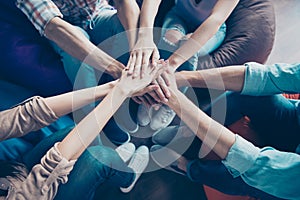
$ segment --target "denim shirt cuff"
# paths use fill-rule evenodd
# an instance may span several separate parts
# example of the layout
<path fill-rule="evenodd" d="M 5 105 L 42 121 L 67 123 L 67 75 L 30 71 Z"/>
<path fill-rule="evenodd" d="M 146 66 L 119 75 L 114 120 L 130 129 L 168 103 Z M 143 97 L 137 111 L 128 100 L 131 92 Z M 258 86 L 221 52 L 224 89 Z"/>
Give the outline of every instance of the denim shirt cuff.
<path fill-rule="evenodd" d="M 259 148 L 254 146 L 254 145 L 238 135 L 236 135 L 236 140 L 232 147 L 230 149 L 227 156 L 226 157 L 222 162 L 234 178 L 239 176 L 247 171 L 255 162 L 260 152 Z"/>
<path fill-rule="evenodd" d="M 262 92 L 261 90 L 266 87 L 263 87 L 266 85 L 266 81 L 268 81 L 268 77 L 266 75 L 263 65 L 260 64 L 255 62 L 249 62 L 244 64 L 246 67 L 245 75 L 245 79 L 243 88 L 240 94 L 257 96 Z"/>

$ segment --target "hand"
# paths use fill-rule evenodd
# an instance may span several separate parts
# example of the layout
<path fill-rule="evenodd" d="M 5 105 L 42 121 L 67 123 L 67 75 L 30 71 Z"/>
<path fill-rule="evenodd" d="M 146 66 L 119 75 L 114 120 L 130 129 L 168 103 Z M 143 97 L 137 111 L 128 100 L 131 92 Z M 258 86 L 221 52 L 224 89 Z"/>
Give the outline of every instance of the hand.
<path fill-rule="evenodd" d="M 150 84 L 153 80 L 154 79 L 166 69 L 167 63 L 168 62 L 163 62 L 162 64 L 154 65 L 150 64 L 146 69 L 145 67 L 145 75 L 142 79 L 142 77 L 134 78 L 133 75 L 128 73 L 128 69 L 127 68 L 123 70 L 122 75 L 117 85 L 118 87 L 122 88 L 123 91 L 130 96 L 131 96 L 135 93 L 143 89 Z"/>
<path fill-rule="evenodd" d="M 133 48 L 131 52 L 129 60 L 127 66 L 129 70 L 128 71 L 129 74 L 133 74 L 133 78 L 135 78 L 139 76 L 143 77 L 146 73 L 146 69 L 149 65 L 149 62 L 151 58 L 151 63 L 152 65 L 156 65 L 156 64 L 159 59 L 159 53 L 157 48 L 155 44 L 151 38 L 151 40 L 146 38 L 139 38 L 136 44 Z"/>
<path fill-rule="evenodd" d="M 114 60 L 110 63 L 109 63 L 108 67 L 106 69 L 107 73 L 111 75 L 113 78 L 117 79 L 121 77 L 122 71 L 124 68 L 125 70 L 125 66 L 121 63 L 116 60 Z"/>

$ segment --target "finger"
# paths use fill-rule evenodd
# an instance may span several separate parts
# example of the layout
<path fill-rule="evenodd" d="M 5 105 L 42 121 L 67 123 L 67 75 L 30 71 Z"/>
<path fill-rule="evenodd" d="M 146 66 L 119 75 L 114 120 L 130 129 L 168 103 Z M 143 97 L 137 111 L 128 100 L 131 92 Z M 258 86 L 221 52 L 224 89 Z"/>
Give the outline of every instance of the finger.
<path fill-rule="evenodd" d="M 149 54 L 151 53 L 143 53 L 142 63 L 141 72 L 141 78 L 142 78 L 144 77 L 146 73 L 148 73 L 150 65 L 149 67 L 149 60 L 151 55 Z"/>
<path fill-rule="evenodd" d="M 158 103 L 159 102 L 154 101 L 156 100 L 152 98 L 149 94 L 146 94 L 142 97 L 146 97 L 145 98 L 150 105 L 154 105 Z"/>
<path fill-rule="evenodd" d="M 136 97 L 132 97 L 132 100 L 136 102 L 138 104 L 142 104 L 143 103 L 139 98 L 137 95 Z"/>
<path fill-rule="evenodd" d="M 133 52 L 130 57 L 127 65 L 128 69 L 128 74 L 131 75 L 132 75 L 134 70 L 136 59 L 136 54 Z"/>
<path fill-rule="evenodd" d="M 163 72 L 161 75 L 161 76 L 164 80 L 166 85 L 169 87 L 171 84 L 171 82 L 169 76 L 165 73 L 167 72 Z"/>
<path fill-rule="evenodd" d="M 140 91 L 132 95 L 135 96 L 141 96 L 147 93 L 149 93 L 159 88 L 159 86 L 157 85 L 150 85 Z"/>
<path fill-rule="evenodd" d="M 146 97 L 145 98 L 146 95 L 143 96 L 138 98 L 142 101 L 142 105 L 143 104 L 148 108 L 152 107 L 151 106 L 151 103 L 149 102 L 148 101 Z"/>
<path fill-rule="evenodd" d="M 138 77 L 139 75 L 140 77 L 140 73 L 142 62 L 142 53 L 138 53 L 137 56 L 134 68 L 133 77 L 134 78 Z"/>
<path fill-rule="evenodd" d="M 158 83 L 166 98 L 169 98 L 171 95 L 169 89 L 164 80 L 160 75 L 157 79 Z"/>
<path fill-rule="evenodd" d="M 163 86 L 159 85 L 159 87 L 156 91 L 155 89 L 156 96 L 157 95 L 161 102 L 167 102 L 168 101 L 167 98 L 164 93 L 161 87 Z"/>
<path fill-rule="evenodd" d="M 161 98 L 157 95 L 156 91 L 159 90 L 159 86 L 156 87 L 158 88 L 154 91 L 151 91 L 147 93 L 154 99 L 154 100 L 158 102 L 158 103 L 163 102 L 163 99 L 159 99 Z"/>
<path fill-rule="evenodd" d="M 155 66 L 159 60 L 160 56 L 159 51 L 156 49 L 154 49 L 152 56 L 152 65 L 154 65 Z"/>

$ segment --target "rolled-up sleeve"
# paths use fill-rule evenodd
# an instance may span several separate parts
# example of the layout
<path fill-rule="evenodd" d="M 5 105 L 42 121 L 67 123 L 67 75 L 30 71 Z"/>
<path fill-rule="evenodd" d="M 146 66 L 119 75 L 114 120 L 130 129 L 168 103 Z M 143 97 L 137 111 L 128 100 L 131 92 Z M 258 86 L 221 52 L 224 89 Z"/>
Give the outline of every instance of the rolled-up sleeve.
<path fill-rule="evenodd" d="M 50 21 L 52 19 L 55 17 L 63 17 L 63 15 L 55 4 L 55 3 L 50 0 L 17 0 L 16 2 L 16 6 L 23 12 L 34 26 L 39 32 L 43 37 L 44 35 L 44 31 L 47 25 Z"/>
<path fill-rule="evenodd" d="M 286 92 L 287 93 L 300 93 L 300 63 L 290 64 L 280 63 L 272 65 L 264 65 L 254 62 L 250 62 L 245 64 L 246 68 L 244 85 L 241 93 L 245 95 L 259 96 L 277 94 Z"/>
<path fill-rule="evenodd" d="M 222 161 L 225 166 L 234 177 L 241 176 L 245 183 L 251 186 L 273 195 L 285 199 L 300 199 L 300 159 L 300 155 L 293 153 L 279 151 L 271 147 L 266 147 L 261 149 L 237 135 L 235 143 L 231 148 L 225 160 Z"/>
<path fill-rule="evenodd" d="M 50 124 L 58 119 L 58 117 L 53 111 L 45 102 L 43 98 L 38 96 L 29 99 L 8 110 L 0 112 L 0 141 L 3 140 L 15 137 L 20 137 L 32 131 L 37 130 Z"/>
<path fill-rule="evenodd" d="M 57 143 L 41 158 L 41 163 L 34 166 L 29 174 L 26 179 L 22 182 L 20 181 L 16 182 L 10 187 L 8 195 L 6 199 L 10 200 L 21 199 L 31 199 L 46 200 L 53 199 L 57 193 L 60 184 L 65 184 L 68 180 L 68 176 L 73 168 L 77 160 L 71 160 L 69 161 L 62 156 L 58 149 L 58 143 Z"/>

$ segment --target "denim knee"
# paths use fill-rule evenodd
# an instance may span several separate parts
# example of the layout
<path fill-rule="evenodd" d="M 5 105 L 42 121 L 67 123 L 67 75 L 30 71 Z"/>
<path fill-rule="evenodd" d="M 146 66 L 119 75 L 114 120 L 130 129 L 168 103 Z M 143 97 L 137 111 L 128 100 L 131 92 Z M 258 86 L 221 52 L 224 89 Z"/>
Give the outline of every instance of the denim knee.
<path fill-rule="evenodd" d="M 92 166 L 96 168 L 98 172 L 98 176 L 107 180 L 107 182 L 111 183 L 118 186 L 125 187 L 129 186 L 132 182 L 134 178 L 135 175 L 132 169 L 128 167 L 120 157 L 115 150 L 105 146 L 94 146 L 87 149 L 89 155 L 88 155 Z"/>

